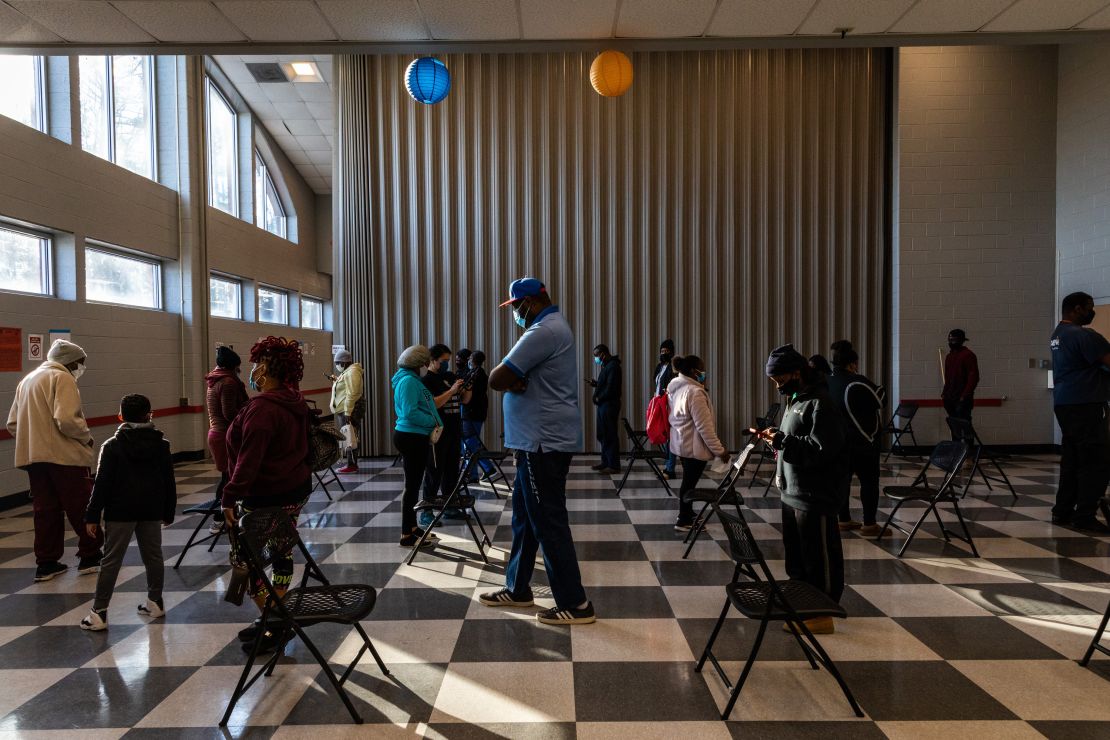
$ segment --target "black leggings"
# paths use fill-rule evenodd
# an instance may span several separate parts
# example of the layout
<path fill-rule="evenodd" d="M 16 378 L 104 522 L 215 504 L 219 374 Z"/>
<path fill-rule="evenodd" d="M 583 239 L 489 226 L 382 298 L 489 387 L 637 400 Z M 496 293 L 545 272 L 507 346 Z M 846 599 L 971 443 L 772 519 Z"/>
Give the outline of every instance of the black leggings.
<path fill-rule="evenodd" d="M 859 480 L 863 521 L 865 525 L 875 524 L 879 499 L 880 451 L 875 445 L 859 445 L 851 448 L 848 454 L 849 468 L 842 482 L 841 496 L 842 507 L 839 513 L 839 520 L 843 522 L 850 521 L 850 493 L 851 479 L 853 475 Z"/>
<path fill-rule="evenodd" d="M 682 467 L 682 475 L 680 487 L 680 507 L 678 519 L 680 523 L 692 523 L 694 518 L 693 503 L 685 501 L 685 494 L 695 489 L 709 462 L 693 458 L 681 457 Z"/>
<path fill-rule="evenodd" d="M 402 536 L 410 533 L 418 526 L 414 509 L 426 469 L 430 448 L 429 435 L 423 434 L 395 431 L 393 437 L 394 445 L 402 455 L 405 479 L 402 501 Z"/>

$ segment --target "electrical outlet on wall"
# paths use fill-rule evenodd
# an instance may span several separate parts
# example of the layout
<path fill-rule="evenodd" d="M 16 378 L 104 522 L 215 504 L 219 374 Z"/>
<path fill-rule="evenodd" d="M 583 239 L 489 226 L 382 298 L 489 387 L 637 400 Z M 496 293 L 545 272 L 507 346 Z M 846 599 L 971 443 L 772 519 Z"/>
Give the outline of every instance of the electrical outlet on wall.
<path fill-rule="evenodd" d="M 1051 370 L 1052 365 L 1051 360 L 1045 359 L 1040 361 L 1040 368 L 1042 369 Z"/>

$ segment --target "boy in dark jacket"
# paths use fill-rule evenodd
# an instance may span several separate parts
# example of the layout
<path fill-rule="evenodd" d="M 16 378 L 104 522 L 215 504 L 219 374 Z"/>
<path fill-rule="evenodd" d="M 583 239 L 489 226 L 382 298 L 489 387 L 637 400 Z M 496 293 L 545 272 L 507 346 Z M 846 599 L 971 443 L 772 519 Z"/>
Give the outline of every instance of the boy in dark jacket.
<path fill-rule="evenodd" d="M 621 466 L 619 456 L 619 431 L 618 426 L 621 408 L 623 379 L 619 357 L 612 355 L 606 345 L 600 344 L 593 349 L 594 363 L 601 368 L 597 380 L 586 380 L 594 388 L 592 400 L 596 407 L 597 438 L 601 445 L 601 463 L 593 468 L 603 475 L 621 473 Z"/>
<path fill-rule="evenodd" d="M 844 473 L 845 436 L 843 418 L 829 397 L 822 380 L 804 357 L 789 344 L 773 351 L 767 361 L 766 372 L 787 401 L 780 428 L 761 429 L 758 435 L 778 451 L 777 477 L 782 499 L 782 524 L 786 571 L 791 579 L 807 582 L 839 601 L 844 585 L 844 563 L 837 516 L 842 505 L 840 481 Z M 826 634 L 835 631 L 830 617 L 806 621 L 811 632 Z"/>
<path fill-rule="evenodd" d="M 161 526 L 171 524 L 175 520 L 176 488 L 169 443 L 151 421 L 151 403 L 145 396 L 133 394 L 121 399 L 119 419 L 121 423 L 114 436 L 102 445 L 93 491 L 85 516 L 87 532 L 94 537 L 103 517 L 105 533 L 105 552 L 99 572 L 93 608 L 80 623 L 82 629 L 96 631 L 107 629 L 107 610 L 120 568 L 133 534 L 138 542 L 141 557 L 146 570 L 148 597 L 145 603 L 138 606 L 138 613 L 150 618 L 162 617 L 165 613 L 162 598 L 164 566 L 161 544 Z"/>

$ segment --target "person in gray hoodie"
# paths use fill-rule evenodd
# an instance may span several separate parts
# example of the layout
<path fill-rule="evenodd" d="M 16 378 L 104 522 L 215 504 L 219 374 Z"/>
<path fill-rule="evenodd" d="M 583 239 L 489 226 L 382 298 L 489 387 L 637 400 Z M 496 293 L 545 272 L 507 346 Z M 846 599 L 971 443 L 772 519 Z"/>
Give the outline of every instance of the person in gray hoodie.
<path fill-rule="evenodd" d="M 786 570 L 790 579 L 806 581 L 839 602 L 844 586 L 844 561 L 837 519 L 841 501 L 845 446 L 844 421 L 817 374 L 804 357 L 789 344 L 773 350 L 768 359 L 765 372 L 787 401 L 780 427 L 759 430 L 758 436 L 768 442 L 778 453 L 776 477 L 782 500 L 782 525 Z M 831 618 L 806 620 L 811 632 L 826 634 L 835 631 Z"/>

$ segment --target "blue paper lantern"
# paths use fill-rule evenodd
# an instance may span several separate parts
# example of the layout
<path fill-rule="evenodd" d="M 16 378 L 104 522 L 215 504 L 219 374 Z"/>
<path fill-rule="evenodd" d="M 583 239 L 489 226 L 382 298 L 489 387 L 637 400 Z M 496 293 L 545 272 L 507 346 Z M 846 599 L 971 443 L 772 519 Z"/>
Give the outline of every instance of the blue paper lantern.
<path fill-rule="evenodd" d="M 447 95 L 451 87 L 450 75 L 444 63 L 434 57 L 423 57 L 414 60 L 407 68 L 405 74 L 405 82 L 406 88 L 411 97 L 418 102 L 426 104 L 434 104 L 443 100 Z"/>

